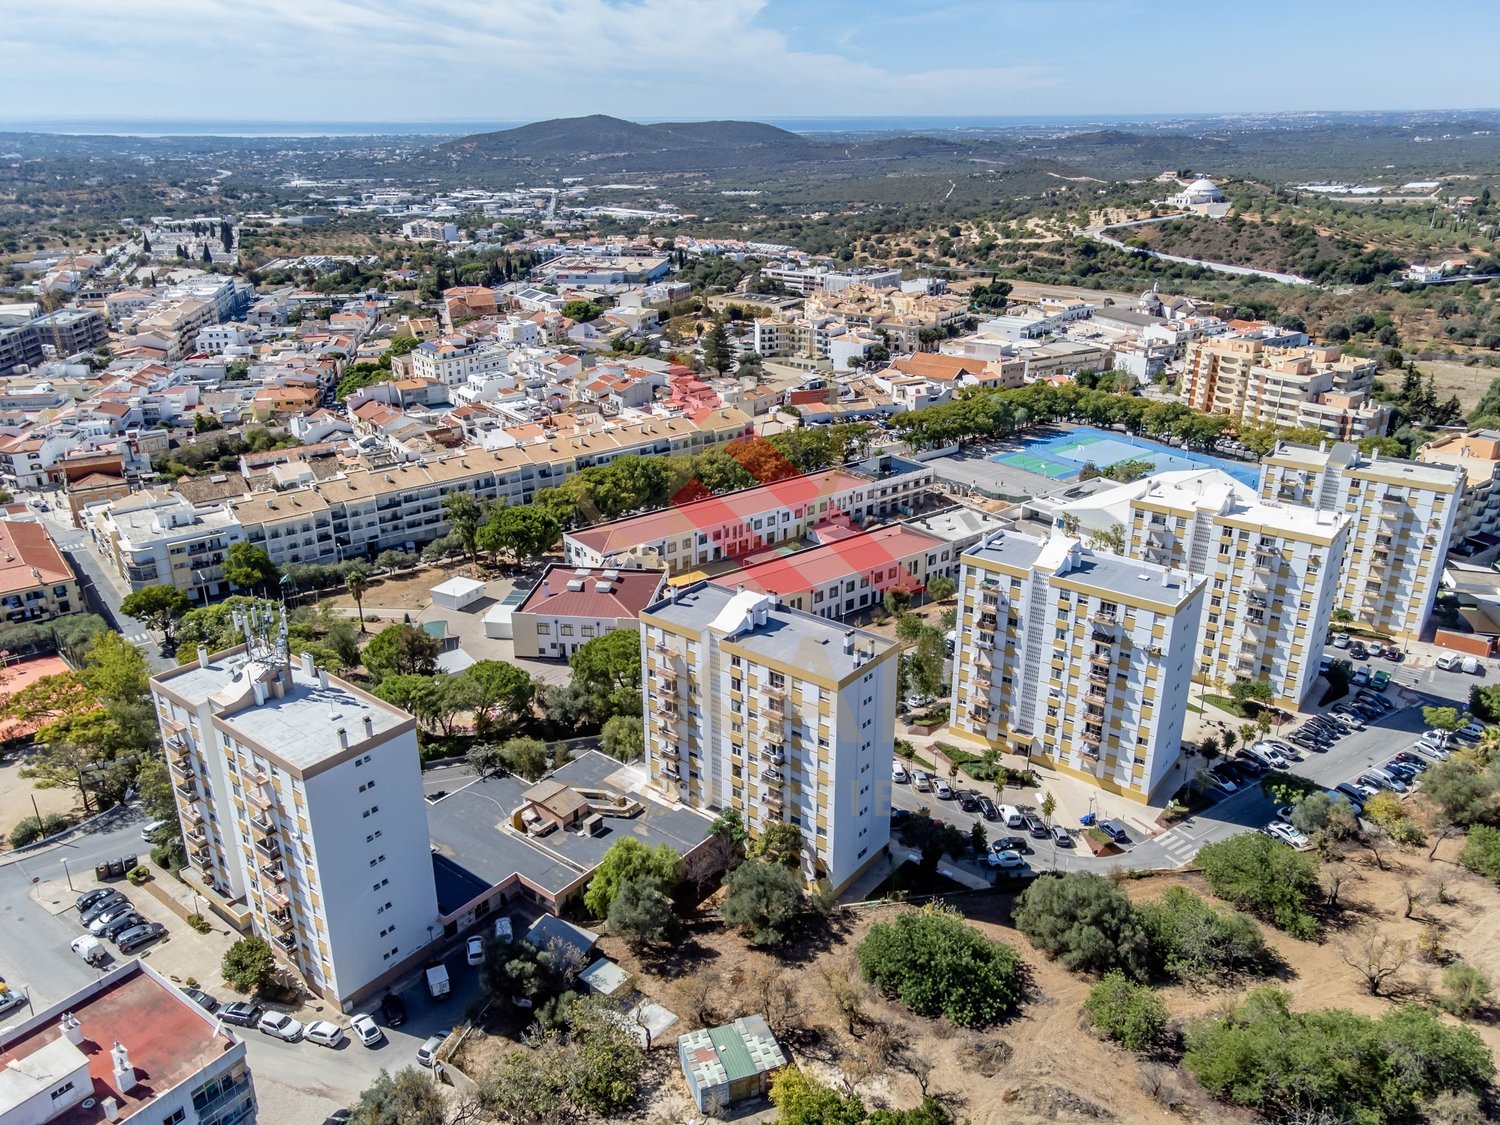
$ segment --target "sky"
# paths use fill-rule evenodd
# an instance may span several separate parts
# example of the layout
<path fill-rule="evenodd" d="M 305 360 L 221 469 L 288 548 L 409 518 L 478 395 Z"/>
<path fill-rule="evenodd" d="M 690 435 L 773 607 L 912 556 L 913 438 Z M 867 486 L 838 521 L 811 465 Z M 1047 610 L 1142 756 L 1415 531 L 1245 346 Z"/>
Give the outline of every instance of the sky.
<path fill-rule="evenodd" d="M 1486 55 L 1460 49 L 1494 42 L 1500 25 L 1497 0 L 1261 0 L 1245 5 L 1163 3 L 1157 0 L 287 0 L 6 0 L 0 7 L 0 73 L 6 76 L 0 123 L 35 120 L 516 121 L 604 112 L 635 119 L 786 118 L 832 116 L 1050 116 L 1495 107 L 1500 93 Z"/>

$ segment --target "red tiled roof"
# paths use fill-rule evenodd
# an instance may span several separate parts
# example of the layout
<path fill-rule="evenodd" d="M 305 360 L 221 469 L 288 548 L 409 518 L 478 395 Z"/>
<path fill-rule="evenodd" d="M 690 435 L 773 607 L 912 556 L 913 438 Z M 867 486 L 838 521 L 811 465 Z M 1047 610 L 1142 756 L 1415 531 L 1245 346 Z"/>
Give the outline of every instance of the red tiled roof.
<path fill-rule="evenodd" d="M 753 565 L 742 570 L 717 576 L 715 580 L 725 585 L 742 584 L 749 589 L 786 596 L 796 595 L 837 580 L 862 575 L 872 575 L 878 590 L 908 584 L 914 587 L 921 586 L 901 564 L 904 559 L 942 548 L 945 541 L 903 525 L 892 525 L 869 531 L 840 536 L 833 542 Z M 889 572 L 894 568 L 898 573 L 892 578 Z"/>
<path fill-rule="evenodd" d="M 776 481 L 770 484 L 672 506 L 658 511 L 627 518 L 573 533 L 573 539 L 601 555 L 608 555 L 647 543 L 695 534 L 733 520 L 744 520 L 769 512 L 811 504 L 820 499 L 865 483 L 865 479 L 839 469 L 829 469 Z"/>
<path fill-rule="evenodd" d="M 620 568 L 617 578 L 608 580 L 612 590 L 604 592 L 597 589 L 596 584 L 605 581 L 604 570 L 552 565 L 515 612 L 550 617 L 570 617 L 594 619 L 635 619 L 643 609 L 655 600 L 664 580 L 664 571 Z M 569 590 L 568 584 L 575 581 L 583 582 L 583 590 Z"/>
<path fill-rule="evenodd" d="M 0 521 L 0 594 L 31 589 L 39 585 L 73 581 L 74 575 L 44 526 L 34 521 Z"/>

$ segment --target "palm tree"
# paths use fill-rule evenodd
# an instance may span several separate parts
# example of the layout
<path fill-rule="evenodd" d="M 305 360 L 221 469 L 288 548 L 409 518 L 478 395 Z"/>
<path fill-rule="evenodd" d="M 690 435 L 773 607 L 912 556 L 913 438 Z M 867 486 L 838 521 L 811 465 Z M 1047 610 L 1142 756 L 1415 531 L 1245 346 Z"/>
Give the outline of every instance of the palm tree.
<path fill-rule="evenodd" d="M 362 566 L 356 565 L 350 567 L 346 573 L 345 582 L 347 592 L 355 600 L 359 615 L 360 633 L 364 634 L 366 630 L 362 612 L 362 598 L 368 587 L 368 577 Z"/>

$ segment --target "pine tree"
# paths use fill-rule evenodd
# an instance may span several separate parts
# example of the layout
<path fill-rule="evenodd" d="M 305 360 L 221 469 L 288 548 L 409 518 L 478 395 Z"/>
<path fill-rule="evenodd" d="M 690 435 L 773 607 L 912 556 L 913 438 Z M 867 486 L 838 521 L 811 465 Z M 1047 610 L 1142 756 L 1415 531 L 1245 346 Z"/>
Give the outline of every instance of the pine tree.
<path fill-rule="evenodd" d="M 202 259 L 204 263 L 212 264 L 213 258 L 208 244 L 205 240 L 202 251 Z"/>
<path fill-rule="evenodd" d="M 226 254 L 232 252 L 233 246 L 233 231 L 231 226 L 227 220 L 222 220 L 220 230 L 221 243 Z"/>
<path fill-rule="evenodd" d="M 142 243 L 143 253 L 150 255 L 152 249 L 150 240 L 148 235 L 143 234 Z"/>
<path fill-rule="evenodd" d="M 721 323 L 716 322 L 713 327 L 703 338 L 703 358 L 706 366 L 721 374 L 729 367 L 732 360 L 732 354 L 724 327 Z"/>

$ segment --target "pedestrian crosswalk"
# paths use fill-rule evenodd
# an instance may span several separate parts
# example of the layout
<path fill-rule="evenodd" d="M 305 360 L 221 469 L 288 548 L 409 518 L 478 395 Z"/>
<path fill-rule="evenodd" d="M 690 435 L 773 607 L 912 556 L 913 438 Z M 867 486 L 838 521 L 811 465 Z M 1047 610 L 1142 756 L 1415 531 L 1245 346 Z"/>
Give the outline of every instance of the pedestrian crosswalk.
<path fill-rule="evenodd" d="M 125 639 L 133 645 L 142 646 L 147 644 L 151 641 L 150 633 L 143 631 L 139 632 L 124 634 Z"/>
<path fill-rule="evenodd" d="M 1189 861 L 1196 853 L 1198 846 L 1197 842 L 1190 838 L 1180 826 L 1170 830 L 1155 838 L 1155 841 L 1169 857 L 1179 866 Z"/>

